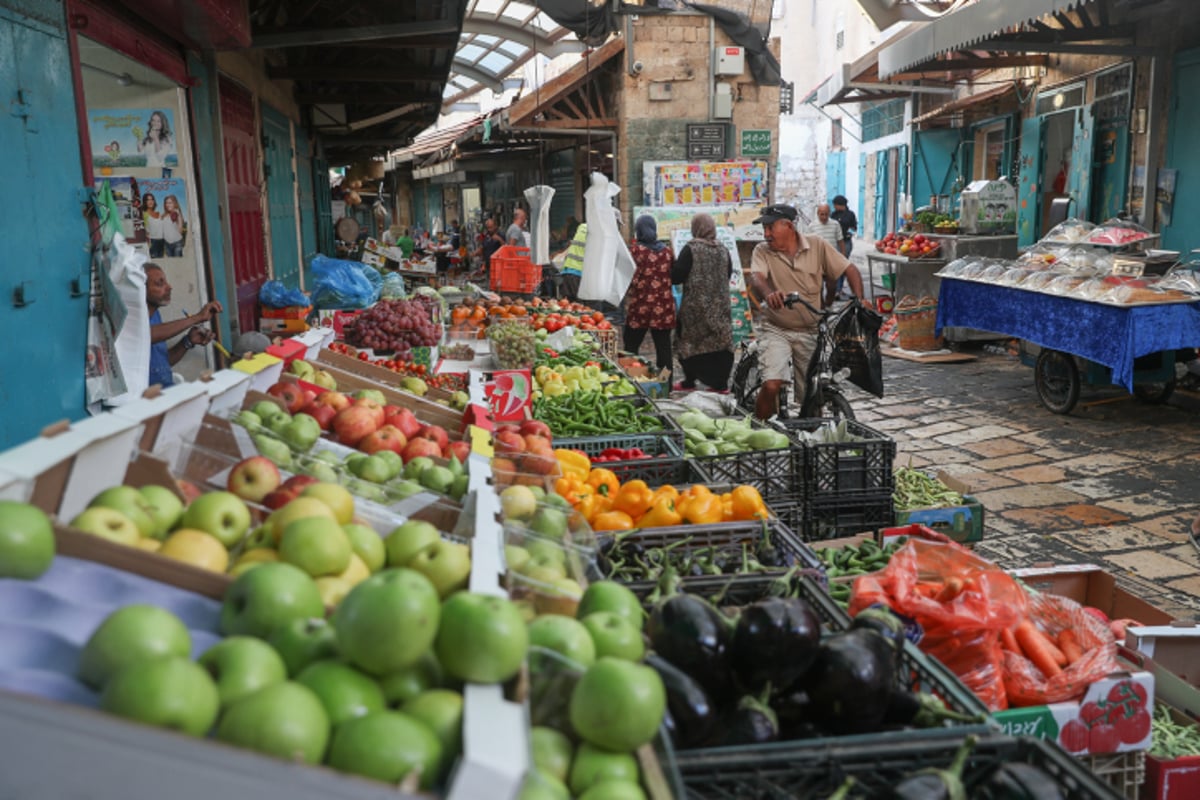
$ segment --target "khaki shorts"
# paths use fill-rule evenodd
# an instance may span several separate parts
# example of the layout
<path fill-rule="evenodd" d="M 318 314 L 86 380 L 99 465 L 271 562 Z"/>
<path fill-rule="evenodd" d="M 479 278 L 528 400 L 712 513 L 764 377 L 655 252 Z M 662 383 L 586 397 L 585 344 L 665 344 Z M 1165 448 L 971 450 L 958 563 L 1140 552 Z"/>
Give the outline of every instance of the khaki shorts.
<path fill-rule="evenodd" d="M 761 376 L 764 381 L 773 380 L 796 383 L 793 379 L 793 372 L 801 377 L 793 392 L 796 402 L 802 401 L 804 392 L 804 376 L 816 344 L 816 334 L 812 332 L 782 329 L 768 323 L 763 323 L 759 332 L 759 361 Z"/>

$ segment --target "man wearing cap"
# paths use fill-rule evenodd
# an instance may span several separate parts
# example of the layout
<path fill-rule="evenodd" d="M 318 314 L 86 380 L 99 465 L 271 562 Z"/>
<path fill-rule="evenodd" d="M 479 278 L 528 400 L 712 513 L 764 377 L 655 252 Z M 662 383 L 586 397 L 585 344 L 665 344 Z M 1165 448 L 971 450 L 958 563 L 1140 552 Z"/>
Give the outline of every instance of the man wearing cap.
<path fill-rule="evenodd" d="M 858 222 L 855 213 L 849 209 L 847 198 L 842 195 L 837 195 L 832 200 L 834 209 L 830 217 L 840 225 L 841 233 L 838 251 L 849 260 L 853 247 L 853 242 L 857 229 Z M 840 294 L 843 288 L 844 280 L 838 280 L 835 293 Z"/>
<path fill-rule="evenodd" d="M 827 283 L 846 276 L 854 294 L 861 297 L 863 290 L 860 272 L 834 246 L 819 238 L 802 234 L 796 229 L 797 210 L 789 205 L 769 205 L 753 223 L 763 225 L 765 241 L 756 246 L 753 252 L 748 286 L 763 304 L 763 321 L 758 334 L 760 343 L 760 365 L 764 382 L 757 395 L 755 415 L 764 421 L 778 412 L 778 395 L 784 383 L 793 383 L 796 403 L 802 402 L 805 389 L 804 374 L 815 346 L 817 317 L 800 303 L 788 309 L 784 304 L 785 295 L 794 291 L 815 308 L 821 308 L 822 287 Z"/>

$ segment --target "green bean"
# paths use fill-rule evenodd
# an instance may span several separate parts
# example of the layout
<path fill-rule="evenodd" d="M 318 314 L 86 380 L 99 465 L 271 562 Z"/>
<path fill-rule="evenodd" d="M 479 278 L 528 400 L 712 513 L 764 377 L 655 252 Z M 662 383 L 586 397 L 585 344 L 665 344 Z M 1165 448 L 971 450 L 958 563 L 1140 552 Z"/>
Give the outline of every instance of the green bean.
<path fill-rule="evenodd" d="M 1200 755 L 1200 728 L 1192 724 L 1180 724 L 1173 719 L 1166 705 L 1160 703 L 1156 704 L 1152 725 L 1152 744 L 1149 752 L 1156 757 L 1168 760 L 1184 757 Z"/>
<path fill-rule="evenodd" d="M 895 472 L 895 486 L 893 496 L 894 504 L 897 510 L 905 510 L 921 508 L 938 508 L 964 505 L 963 498 L 940 481 L 918 470 L 908 467 L 903 467 Z"/>

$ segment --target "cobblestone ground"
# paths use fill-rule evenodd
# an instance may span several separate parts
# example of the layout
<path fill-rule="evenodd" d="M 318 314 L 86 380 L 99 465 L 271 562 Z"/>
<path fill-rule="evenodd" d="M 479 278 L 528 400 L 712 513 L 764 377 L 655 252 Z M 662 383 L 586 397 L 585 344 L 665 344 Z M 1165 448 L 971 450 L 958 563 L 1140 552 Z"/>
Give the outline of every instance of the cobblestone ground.
<path fill-rule="evenodd" d="M 945 471 L 965 481 L 986 508 L 984 538 L 976 550 L 1005 568 L 1050 564 L 1093 563 L 1111 572 L 1126 589 L 1169 612 L 1184 617 L 1200 617 L 1200 554 L 1190 540 L 1190 526 L 1200 513 L 1200 394 L 1179 390 L 1166 405 L 1149 405 L 1111 387 L 1084 387 L 1080 403 L 1069 416 L 1048 412 L 1037 399 L 1032 370 L 1013 357 L 978 351 L 978 361 L 953 364 L 922 364 L 884 357 L 886 395 L 882 400 L 857 392 L 851 397 L 859 420 L 896 438 L 898 464 Z"/>

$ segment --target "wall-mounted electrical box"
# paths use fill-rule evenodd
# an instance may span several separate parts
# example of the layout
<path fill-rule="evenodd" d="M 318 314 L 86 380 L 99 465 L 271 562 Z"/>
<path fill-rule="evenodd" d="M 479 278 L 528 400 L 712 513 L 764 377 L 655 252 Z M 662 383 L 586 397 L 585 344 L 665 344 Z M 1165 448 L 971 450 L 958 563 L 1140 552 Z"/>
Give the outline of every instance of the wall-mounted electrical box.
<path fill-rule="evenodd" d="M 713 119 L 728 119 L 732 118 L 733 101 L 731 85 L 726 83 L 716 83 L 714 89 L 712 115 Z"/>
<path fill-rule="evenodd" d="M 724 45 L 714 48 L 714 75 L 742 75 L 745 69 L 745 59 L 744 48 L 737 46 L 729 46 Z"/>

